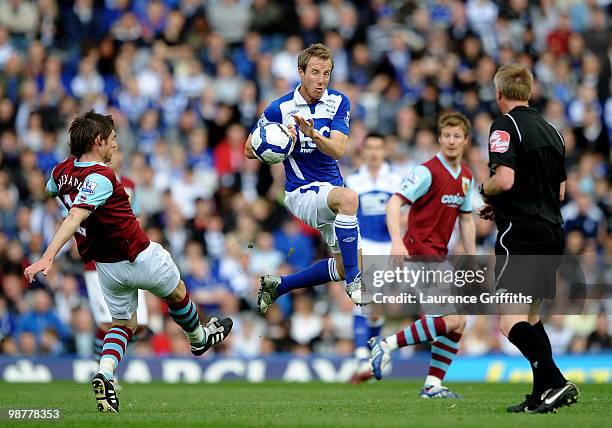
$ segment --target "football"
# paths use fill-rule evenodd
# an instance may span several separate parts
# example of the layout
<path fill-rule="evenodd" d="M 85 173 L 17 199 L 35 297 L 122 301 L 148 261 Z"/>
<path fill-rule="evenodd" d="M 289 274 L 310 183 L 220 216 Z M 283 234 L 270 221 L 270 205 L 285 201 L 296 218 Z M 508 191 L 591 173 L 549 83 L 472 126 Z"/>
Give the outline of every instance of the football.
<path fill-rule="evenodd" d="M 251 142 L 254 152 L 259 159 L 268 164 L 275 164 L 284 161 L 292 151 L 294 146 L 294 142 L 288 129 L 285 125 L 278 123 L 269 123 L 263 126 L 258 127 L 252 132 Z"/>

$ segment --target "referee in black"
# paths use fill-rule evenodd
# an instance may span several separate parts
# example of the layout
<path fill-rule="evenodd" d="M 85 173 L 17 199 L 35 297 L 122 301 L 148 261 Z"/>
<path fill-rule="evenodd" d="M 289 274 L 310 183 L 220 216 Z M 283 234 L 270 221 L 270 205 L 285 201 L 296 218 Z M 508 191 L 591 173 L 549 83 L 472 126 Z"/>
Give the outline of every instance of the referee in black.
<path fill-rule="evenodd" d="M 518 64 L 506 64 L 499 69 L 494 78 L 497 102 L 502 115 L 495 120 L 491 127 L 489 141 L 489 158 L 490 178 L 479 187 L 486 204 L 478 211 L 481 218 L 496 221 L 498 232 L 496 247 L 496 284 L 498 293 L 522 294 L 532 296 L 532 303 L 499 304 L 501 330 L 529 361 L 533 372 L 533 389 L 524 402 L 508 407 L 508 412 L 523 412 L 542 413 L 556 412 L 559 407 L 575 403 L 580 395 L 576 385 L 566 380 L 554 362 L 549 339 L 539 318 L 539 307 L 542 299 L 555 297 L 555 272 L 558 267 L 564 244 L 563 224 L 560 207 L 565 191 L 564 141 L 558 131 L 543 119 L 539 113 L 528 105 L 534 77 L 527 68 Z"/>

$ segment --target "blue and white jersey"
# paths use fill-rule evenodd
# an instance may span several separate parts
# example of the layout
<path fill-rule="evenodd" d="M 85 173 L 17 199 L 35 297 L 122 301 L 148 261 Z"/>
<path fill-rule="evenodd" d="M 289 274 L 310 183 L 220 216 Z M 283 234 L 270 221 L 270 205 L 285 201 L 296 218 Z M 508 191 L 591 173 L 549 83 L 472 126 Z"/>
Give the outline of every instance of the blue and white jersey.
<path fill-rule="evenodd" d="M 329 137 L 331 132 L 335 130 L 349 136 L 350 101 L 344 94 L 328 88 L 316 104 L 308 104 L 299 92 L 299 87 L 292 92 L 272 102 L 265 110 L 256 126 L 262 126 L 268 123 L 281 123 L 285 125 L 295 125 L 295 121 L 292 115 L 297 114 L 308 120 L 313 119 L 315 129 L 325 137 Z M 336 160 L 320 151 L 310 137 L 306 137 L 298 128 L 298 140 L 292 153 L 284 162 L 286 178 L 285 190 L 289 192 L 314 182 L 327 182 L 335 186 L 343 186 L 343 180 Z"/>
<path fill-rule="evenodd" d="M 356 192 L 359 198 L 359 205 L 357 214 L 361 237 L 365 240 L 369 240 L 379 242 L 388 242 L 391 240 L 386 223 L 386 206 L 389 199 L 399 189 L 401 182 L 401 175 L 393 172 L 389 164 L 385 162 L 381 167 L 376 178 L 374 180 L 365 165 L 360 168 L 357 172 L 348 176 L 346 180 L 346 186 Z"/>

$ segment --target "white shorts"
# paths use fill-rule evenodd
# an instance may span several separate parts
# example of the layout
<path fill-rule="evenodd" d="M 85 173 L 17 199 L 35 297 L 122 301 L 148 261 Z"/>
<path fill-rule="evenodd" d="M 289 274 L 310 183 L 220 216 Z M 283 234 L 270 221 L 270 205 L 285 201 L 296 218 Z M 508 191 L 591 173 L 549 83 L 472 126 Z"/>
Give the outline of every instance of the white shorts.
<path fill-rule="evenodd" d="M 150 245 L 136 257 L 135 262 L 123 261 L 112 263 L 96 263 L 97 271 L 102 292 L 111 316 L 116 319 L 131 319 L 138 306 L 138 290 L 141 289 L 149 291 L 159 297 L 163 298 L 171 294 L 178 285 L 180 280 L 179 270 L 168 252 L 158 243 L 151 241 Z"/>
<path fill-rule="evenodd" d="M 362 239 L 362 244 L 361 246 L 363 255 L 376 256 L 389 256 L 391 252 L 391 242 L 383 242 L 370 240 L 366 239 Z"/>
<path fill-rule="evenodd" d="M 334 224 L 336 215 L 329 207 L 327 201 L 328 196 L 332 189 L 338 187 L 326 182 L 315 182 L 302 186 L 290 192 L 285 192 L 285 203 L 290 212 L 310 226 L 316 228 L 320 232 L 322 237 L 333 253 L 340 253 L 340 251 L 335 233 Z M 358 248 L 361 248 L 361 239 L 359 236 Z"/>
<path fill-rule="evenodd" d="M 112 317 L 104 298 L 100 284 L 97 271 L 93 270 L 88 270 L 84 272 L 84 277 L 87 290 L 89 304 L 92 312 L 95 323 L 98 325 L 105 323 L 112 324 Z M 139 325 L 148 325 L 148 309 L 146 303 L 145 294 L 144 290 L 138 289 L 138 296 L 137 319 Z"/>

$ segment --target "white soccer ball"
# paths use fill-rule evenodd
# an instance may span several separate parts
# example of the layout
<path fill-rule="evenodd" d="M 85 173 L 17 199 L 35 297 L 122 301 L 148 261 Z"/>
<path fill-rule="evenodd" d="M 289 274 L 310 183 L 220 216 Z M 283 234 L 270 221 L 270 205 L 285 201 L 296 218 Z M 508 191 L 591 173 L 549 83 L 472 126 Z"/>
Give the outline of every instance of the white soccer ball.
<path fill-rule="evenodd" d="M 288 129 L 285 125 L 278 123 L 270 123 L 256 128 L 253 132 L 251 138 L 251 145 L 256 156 L 265 163 L 272 164 L 280 163 L 286 159 L 292 151 L 294 147 L 294 142 Z"/>

